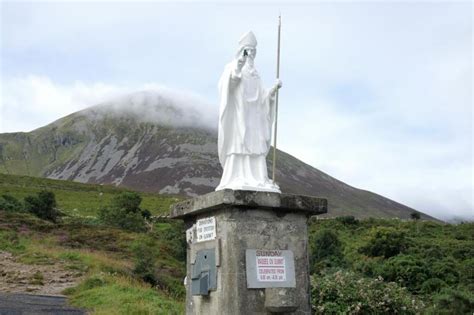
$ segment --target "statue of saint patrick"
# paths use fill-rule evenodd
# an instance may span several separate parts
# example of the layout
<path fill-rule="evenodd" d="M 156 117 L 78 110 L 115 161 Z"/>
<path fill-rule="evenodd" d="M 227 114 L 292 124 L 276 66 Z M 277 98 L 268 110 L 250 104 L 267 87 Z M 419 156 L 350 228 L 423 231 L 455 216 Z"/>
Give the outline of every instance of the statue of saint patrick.
<path fill-rule="evenodd" d="M 218 149 L 219 159 L 223 169 L 223 174 L 219 185 L 216 190 L 228 189 L 237 190 L 247 190 L 276 192 L 280 193 L 280 189 L 268 176 L 266 162 L 266 157 L 270 148 L 275 109 L 275 97 L 277 90 L 283 85 L 279 79 L 270 90 L 264 88 L 260 77 L 254 65 L 256 54 L 257 41 L 253 32 L 248 32 L 240 38 L 238 51 L 234 60 L 226 65 L 218 84 L 220 101 L 218 136 Z"/>

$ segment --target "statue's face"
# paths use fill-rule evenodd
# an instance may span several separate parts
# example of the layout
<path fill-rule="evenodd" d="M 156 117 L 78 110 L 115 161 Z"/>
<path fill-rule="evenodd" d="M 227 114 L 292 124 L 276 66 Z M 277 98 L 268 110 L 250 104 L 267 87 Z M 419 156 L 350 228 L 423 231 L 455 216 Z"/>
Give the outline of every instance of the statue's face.
<path fill-rule="evenodd" d="M 247 51 L 247 57 L 253 60 L 254 58 L 255 60 L 256 54 L 256 49 L 257 48 L 248 46 L 244 48 L 244 51 Z"/>

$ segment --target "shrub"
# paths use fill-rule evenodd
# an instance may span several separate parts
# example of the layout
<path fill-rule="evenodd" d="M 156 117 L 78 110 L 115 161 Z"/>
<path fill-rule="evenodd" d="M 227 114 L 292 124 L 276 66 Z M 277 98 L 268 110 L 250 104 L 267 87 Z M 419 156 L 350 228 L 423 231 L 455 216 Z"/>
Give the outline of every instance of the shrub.
<path fill-rule="evenodd" d="M 420 213 L 416 212 L 412 212 L 410 215 L 411 219 L 415 220 L 419 220 L 421 218 Z"/>
<path fill-rule="evenodd" d="M 98 215 L 100 221 L 106 224 L 118 227 L 124 229 L 137 232 L 141 232 L 146 230 L 145 220 L 140 208 L 141 198 L 136 192 L 123 192 L 113 198 L 109 207 L 100 208 Z"/>
<path fill-rule="evenodd" d="M 460 278 L 460 282 L 466 285 L 470 288 L 470 290 L 474 292 L 474 258 L 469 258 L 471 259 L 464 260 L 461 264 L 460 272 L 463 276 Z"/>
<path fill-rule="evenodd" d="M 315 276 L 311 277 L 312 289 L 312 299 L 311 297 L 313 311 L 317 314 L 395 314 L 399 313 L 406 314 L 413 314 L 420 313 L 424 307 L 423 303 L 415 298 L 405 289 L 392 282 L 388 283 L 384 282 L 381 278 L 373 279 L 362 277 L 350 271 L 340 271 L 330 274 L 326 274 L 321 277 Z"/>
<path fill-rule="evenodd" d="M 444 253 L 442 251 L 439 247 L 440 246 L 432 245 L 430 247 L 422 252 L 423 257 L 429 261 L 437 261 L 443 258 L 444 257 Z"/>
<path fill-rule="evenodd" d="M 133 273 L 145 282 L 149 283 L 153 286 L 157 284 L 157 279 L 155 276 L 155 259 L 156 257 L 155 250 L 152 245 L 148 242 L 136 242 L 132 247 L 132 251 L 134 255 L 134 266 Z"/>
<path fill-rule="evenodd" d="M 40 191 L 37 196 L 28 196 L 24 198 L 26 210 L 32 213 L 41 219 L 48 220 L 56 223 L 59 216 L 59 212 L 55 209 L 56 205 L 56 202 L 54 193 L 50 191 Z"/>
<path fill-rule="evenodd" d="M 421 288 L 421 284 L 429 278 L 430 278 L 429 271 L 430 267 L 426 265 L 425 261 L 415 256 L 405 255 L 400 255 L 398 256 L 392 257 L 386 261 L 381 269 L 381 276 L 389 281 L 399 282 L 402 286 L 406 286 L 411 292 L 418 292 Z"/>
<path fill-rule="evenodd" d="M 345 225 L 356 225 L 360 222 L 353 216 L 341 216 L 336 218 L 337 221 L 340 222 Z"/>
<path fill-rule="evenodd" d="M 141 209 L 141 214 L 144 219 L 148 220 L 150 219 L 152 215 L 150 211 L 147 209 L 143 209 L 142 211 Z"/>
<path fill-rule="evenodd" d="M 137 232 L 142 232 L 146 230 L 145 221 L 140 213 L 127 212 L 125 209 L 121 208 L 104 207 L 99 210 L 98 216 L 101 222 L 105 224 L 113 226 L 127 230 Z"/>
<path fill-rule="evenodd" d="M 429 313 L 436 314 L 472 314 L 474 309 L 474 298 L 473 294 L 459 289 L 455 290 L 450 288 L 445 288 L 438 295 L 434 297 L 434 306 L 429 309 Z"/>
<path fill-rule="evenodd" d="M 352 266 L 353 270 L 361 273 L 367 276 L 373 277 L 377 277 L 380 276 L 381 272 L 380 270 L 383 265 L 380 261 L 384 258 L 378 257 L 369 257 L 363 256 L 362 259 L 354 261 Z"/>
<path fill-rule="evenodd" d="M 388 258 L 397 255 L 403 251 L 408 248 L 408 243 L 405 236 L 405 233 L 390 227 L 380 227 L 372 230 L 372 235 L 368 243 L 364 246 L 359 249 L 360 252 L 368 256 L 374 257 L 381 256 Z"/>
<path fill-rule="evenodd" d="M 12 196 L 6 194 L 1 196 L 0 201 L 0 210 L 10 211 L 11 212 L 19 212 L 23 211 L 23 204 L 18 200 Z"/>
<path fill-rule="evenodd" d="M 447 286 L 446 282 L 438 278 L 431 278 L 423 282 L 423 283 L 421 287 L 421 293 L 426 294 L 430 294 L 438 292 L 442 289 Z"/>
<path fill-rule="evenodd" d="M 341 266 L 344 261 L 343 256 L 343 252 L 342 243 L 339 239 L 338 235 L 333 231 L 328 229 L 324 229 L 317 233 L 313 242 L 313 248 L 311 257 L 312 265 L 315 271 L 320 271 L 327 267 L 332 267 Z"/>
<path fill-rule="evenodd" d="M 169 270 L 169 266 L 163 265 L 163 261 L 157 258 L 162 258 L 169 253 L 169 249 L 167 246 L 163 248 L 161 244 L 148 234 L 145 234 L 134 242 L 131 247 L 134 262 L 133 273 L 136 277 L 146 282 L 159 289 L 167 292 L 171 296 L 178 299 L 184 298 L 185 294 L 185 288 L 182 284 L 181 274 L 177 279 L 176 273 Z M 161 255 L 160 253 L 165 253 Z"/>
<path fill-rule="evenodd" d="M 128 212 L 136 213 L 140 213 L 141 211 L 140 206 L 142 199 L 138 193 L 134 192 L 122 192 L 114 197 L 111 202 L 111 207 L 117 209 L 124 209 Z"/>
<path fill-rule="evenodd" d="M 431 273 L 434 278 L 439 278 L 443 280 L 450 285 L 454 285 L 454 284 L 458 283 L 459 279 L 458 265 L 454 259 L 450 257 L 437 261 L 433 263 L 430 269 Z"/>
<path fill-rule="evenodd" d="M 467 259 L 474 257 L 474 246 L 468 242 L 463 242 L 466 244 L 458 244 L 453 248 L 452 255 L 454 258 L 462 260 Z"/>
<path fill-rule="evenodd" d="M 173 222 L 165 223 L 161 222 L 159 223 L 155 223 L 153 231 L 151 234 L 155 239 L 160 240 L 165 240 L 166 248 L 167 252 L 173 257 L 180 261 L 186 261 L 186 234 L 183 222 L 178 221 L 174 220 L 169 220 Z"/>

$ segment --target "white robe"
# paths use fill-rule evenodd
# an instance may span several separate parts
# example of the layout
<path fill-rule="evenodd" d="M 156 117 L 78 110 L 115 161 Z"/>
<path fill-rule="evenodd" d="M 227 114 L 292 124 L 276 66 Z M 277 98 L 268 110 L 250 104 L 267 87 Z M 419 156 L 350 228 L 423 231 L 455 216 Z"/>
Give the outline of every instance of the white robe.
<path fill-rule="evenodd" d="M 280 192 L 278 186 L 268 179 L 266 159 L 271 143 L 272 126 L 274 121 L 274 97 L 269 95 L 269 91 L 264 89 L 260 78 L 256 70 L 245 65 L 240 73 L 236 73 L 237 61 L 235 60 L 226 66 L 219 82 L 220 106 L 218 136 L 218 147 L 219 159 L 223 169 L 223 173 L 220 184 L 216 189 L 250 190 Z"/>

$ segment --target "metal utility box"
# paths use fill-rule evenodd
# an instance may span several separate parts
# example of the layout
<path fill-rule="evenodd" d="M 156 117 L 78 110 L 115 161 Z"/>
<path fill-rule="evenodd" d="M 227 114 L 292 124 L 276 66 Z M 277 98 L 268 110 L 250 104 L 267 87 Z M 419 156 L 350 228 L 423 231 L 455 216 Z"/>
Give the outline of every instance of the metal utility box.
<path fill-rule="evenodd" d="M 196 259 L 192 267 L 192 276 L 191 281 L 192 291 L 192 295 L 209 295 L 209 291 L 217 289 L 217 271 L 216 262 L 215 249 L 205 249 L 197 252 L 196 255 Z"/>

